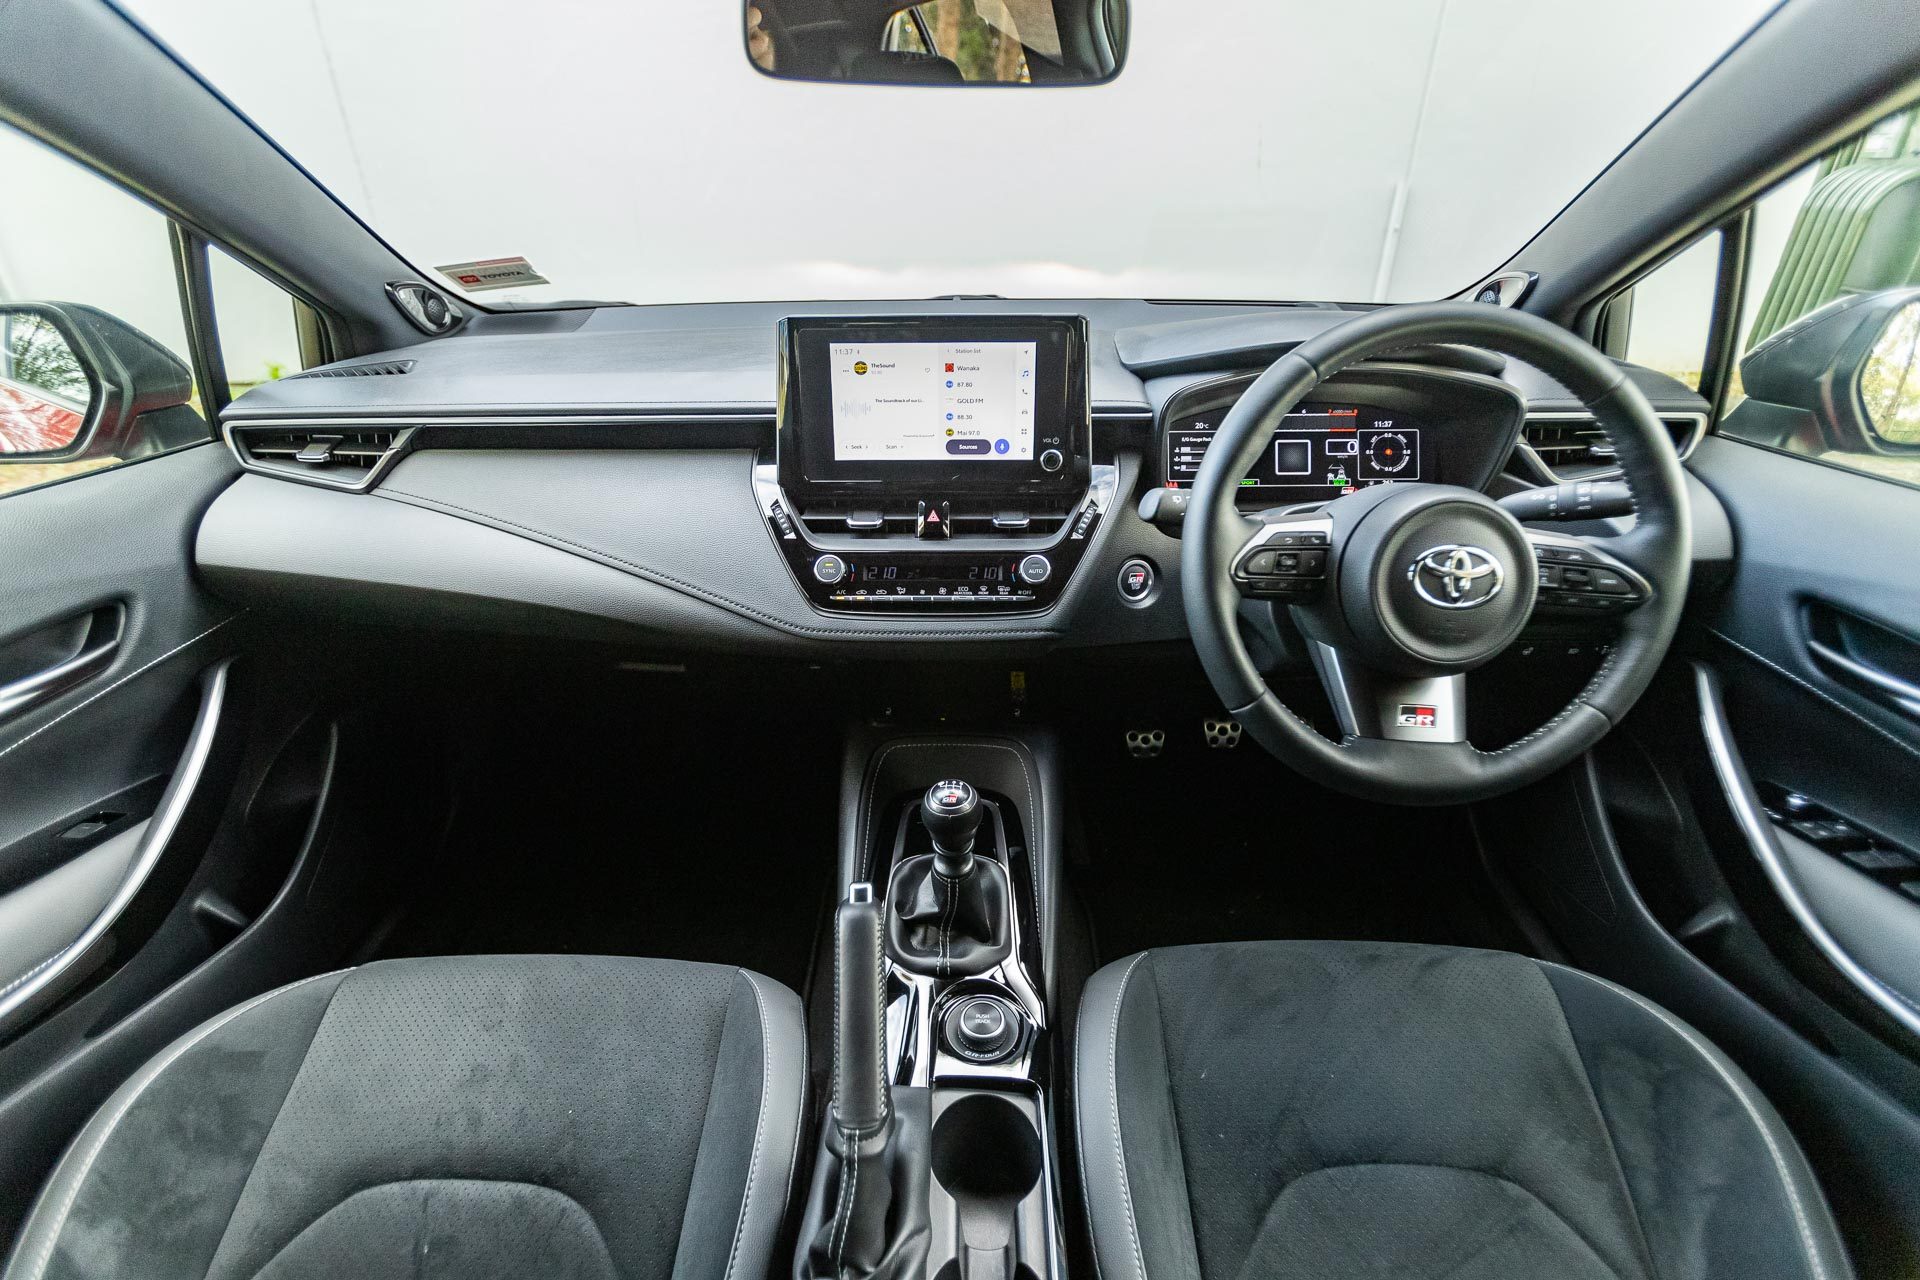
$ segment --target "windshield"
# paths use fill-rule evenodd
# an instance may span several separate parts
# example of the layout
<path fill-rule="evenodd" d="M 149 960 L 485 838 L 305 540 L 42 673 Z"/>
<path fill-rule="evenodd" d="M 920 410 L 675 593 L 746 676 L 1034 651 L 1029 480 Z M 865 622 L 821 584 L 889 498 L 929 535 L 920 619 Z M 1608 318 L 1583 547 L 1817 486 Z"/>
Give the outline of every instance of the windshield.
<path fill-rule="evenodd" d="M 740 4 L 491 0 L 281 0 L 131 0 L 129 8 L 423 273 L 489 306 L 592 299 L 638 302 L 915 298 L 949 294 L 1180 299 L 1382 301 L 1443 297 L 1466 288 L 1505 261 L 1764 13 L 1768 0 L 1621 0 L 1582 4 L 1520 0 L 1255 0 L 1209 4 L 1133 0 L 1125 64 L 1106 85 L 980 88 L 797 82 L 770 77 L 748 58 Z"/>

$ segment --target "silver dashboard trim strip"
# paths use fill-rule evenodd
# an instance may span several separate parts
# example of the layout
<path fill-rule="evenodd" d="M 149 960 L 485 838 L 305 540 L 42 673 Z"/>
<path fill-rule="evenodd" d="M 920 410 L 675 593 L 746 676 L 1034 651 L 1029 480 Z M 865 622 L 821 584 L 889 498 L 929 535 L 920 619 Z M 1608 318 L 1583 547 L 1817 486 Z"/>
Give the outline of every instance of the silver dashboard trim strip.
<path fill-rule="evenodd" d="M 116 923 L 147 880 L 176 831 L 203 774 L 221 719 L 232 657 L 213 665 L 203 677 L 200 706 L 181 757 L 147 826 L 143 841 L 118 889 L 76 939 L 26 973 L 13 979 L 0 996 L 0 1030 L 5 1030 L 27 1006 L 90 951 Z"/>
<path fill-rule="evenodd" d="M 612 425 L 658 423 L 773 423 L 772 411 L 716 414 L 682 411 L 628 414 L 567 414 L 563 413 L 450 415 L 396 413 L 380 416 L 237 417 L 226 420 L 226 426 L 255 427 L 370 426 L 499 425 Z"/>
<path fill-rule="evenodd" d="M 1714 773 L 1750 851 L 1773 888 L 1810 941 L 1834 967 L 1867 998 L 1911 1034 L 1920 1037 L 1920 1008 L 1866 970 L 1824 926 L 1789 869 L 1733 741 L 1716 673 L 1704 663 L 1693 664 L 1702 727 Z"/>

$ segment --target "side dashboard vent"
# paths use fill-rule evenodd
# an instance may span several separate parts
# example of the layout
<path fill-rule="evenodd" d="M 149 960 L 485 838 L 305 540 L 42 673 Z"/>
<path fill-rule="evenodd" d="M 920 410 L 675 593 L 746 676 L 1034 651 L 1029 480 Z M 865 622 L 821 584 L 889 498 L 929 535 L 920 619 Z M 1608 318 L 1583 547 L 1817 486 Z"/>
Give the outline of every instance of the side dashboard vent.
<path fill-rule="evenodd" d="M 349 365 L 340 365 L 318 368 L 289 376 L 285 381 L 320 378 L 349 378 L 404 375 L 414 368 L 416 361 L 410 359 Z"/>
<path fill-rule="evenodd" d="M 1522 434 L 1523 443 L 1548 471 L 1561 479 L 1586 478 L 1618 469 L 1615 447 L 1594 418 L 1580 414 L 1539 414 L 1526 417 Z M 1707 420 L 1705 414 L 1661 414 L 1681 458 L 1687 457 L 1704 433 Z"/>
<path fill-rule="evenodd" d="M 335 487 L 358 489 L 368 486 L 406 446 L 414 428 L 376 428 L 330 429 L 324 426 L 286 427 L 264 426 L 234 426 L 229 429 L 230 442 L 239 461 L 248 469 Z"/>

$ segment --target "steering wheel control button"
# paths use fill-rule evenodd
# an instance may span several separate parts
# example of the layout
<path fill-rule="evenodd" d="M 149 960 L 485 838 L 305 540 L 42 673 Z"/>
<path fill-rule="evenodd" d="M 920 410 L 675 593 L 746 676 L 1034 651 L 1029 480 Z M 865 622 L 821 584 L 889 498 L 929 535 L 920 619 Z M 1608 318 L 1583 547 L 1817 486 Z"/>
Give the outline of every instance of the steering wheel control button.
<path fill-rule="evenodd" d="M 1057 449 L 1048 448 L 1041 453 L 1038 460 L 1042 470 L 1049 473 L 1058 472 L 1063 466 L 1065 461 L 1063 453 Z"/>
<path fill-rule="evenodd" d="M 846 564 L 838 555 L 824 554 L 816 558 L 812 567 L 813 576 L 821 583 L 831 585 L 839 582 L 846 574 Z"/>
<path fill-rule="evenodd" d="M 977 1063 L 993 1063 L 1007 1058 L 1018 1045 L 1022 1029 L 1021 1016 L 1004 1000 L 991 996 L 971 996 L 958 1001 L 947 1013 L 944 1024 L 948 1045 L 958 1056 Z"/>
<path fill-rule="evenodd" d="M 1324 529 L 1270 528 L 1254 538 L 1233 574 L 1238 584 L 1248 595 L 1285 600 L 1298 600 L 1316 593 L 1325 581 L 1328 569 L 1329 535 Z"/>
<path fill-rule="evenodd" d="M 1156 580 L 1156 575 L 1152 565 L 1143 559 L 1133 558 L 1124 563 L 1120 570 L 1118 578 L 1118 588 L 1122 597 L 1129 602 L 1142 602 L 1152 593 Z"/>
<path fill-rule="evenodd" d="M 1621 613 L 1636 607 L 1650 598 L 1647 588 L 1634 574 L 1595 551 L 1568 544 L 1536 544 L 1540 589 L 1539 604 L 1544 610 L 1569 613 Z"/>
<path fill-rule="evenodd" d="M 1044 556 L 1036 553 L 1028 555 L 1021 560 L 1018 567 L 1020 578 L 1025 582 L 1037 585 L 1046 582 L 1053 572 L 1051 562 Z"/>

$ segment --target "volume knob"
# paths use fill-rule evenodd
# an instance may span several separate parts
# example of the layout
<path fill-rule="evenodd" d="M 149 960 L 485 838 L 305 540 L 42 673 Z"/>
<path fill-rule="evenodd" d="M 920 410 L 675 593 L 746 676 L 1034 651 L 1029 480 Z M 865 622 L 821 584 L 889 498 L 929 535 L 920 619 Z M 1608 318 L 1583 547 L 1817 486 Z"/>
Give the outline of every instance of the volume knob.
<path fill-rule="evenodd" d="M 1050 473 L 1059 471 L 1064 464 L 1064 456 L 1060 450 L 1050 448 L 1040 453 L 1039 464 L 1043 471 Z"/>

